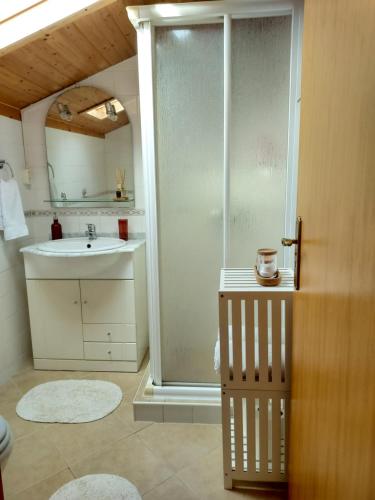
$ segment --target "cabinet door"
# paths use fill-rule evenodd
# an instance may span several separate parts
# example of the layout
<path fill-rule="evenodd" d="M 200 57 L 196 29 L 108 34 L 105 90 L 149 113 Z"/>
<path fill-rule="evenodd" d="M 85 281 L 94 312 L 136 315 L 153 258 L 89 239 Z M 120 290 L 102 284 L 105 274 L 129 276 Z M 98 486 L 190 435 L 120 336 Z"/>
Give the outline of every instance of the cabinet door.
<path fill-rule="evenodd" d="M 126 323 L 135 324 L 134 280 L 81 280 L 82 315 L 84 323 Z"/>
<path fill-rule="evenodd" d="M 83 359 L 83 344 L 81 310 L 79 280 L 27 280 L 27 289 L 34 358 Z"/>

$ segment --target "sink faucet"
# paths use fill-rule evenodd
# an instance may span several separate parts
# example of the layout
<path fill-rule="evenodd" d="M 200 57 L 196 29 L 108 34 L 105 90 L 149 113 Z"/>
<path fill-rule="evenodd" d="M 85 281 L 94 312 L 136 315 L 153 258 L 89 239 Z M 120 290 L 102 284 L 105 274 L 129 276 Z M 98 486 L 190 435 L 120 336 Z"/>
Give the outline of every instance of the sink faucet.
<path fill-rule="evenodd" d="M 91 224 L 87 224 L 88 228 L 87 232 L 86 230 L 86 234 L 88 237 L 89 241 L 97 239 L 96 228 L 95 224 L 89 223 Z"/>

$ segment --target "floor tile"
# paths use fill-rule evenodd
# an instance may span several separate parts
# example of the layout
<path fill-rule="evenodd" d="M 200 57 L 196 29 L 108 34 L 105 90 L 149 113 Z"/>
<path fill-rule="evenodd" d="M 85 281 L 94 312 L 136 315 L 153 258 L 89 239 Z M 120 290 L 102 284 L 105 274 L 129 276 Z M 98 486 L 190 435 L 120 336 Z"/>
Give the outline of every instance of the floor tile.
<path fill-rule="evenodd" d="M 80 462 L 72 464 L 70 468 L 75 476 L 78 477 L 88 474 L 106 473 L 115 474 L 124 477 L 136 485 L 141 494 L 150 490 L 172 476 L 173 472 L 171 468 L 162 460 L 154 455 L 138 437 L 138 433 L 127 438 L 121 440 L 112 446 L 110 450 L 93 455 Z"/>
<path fill-rule="evenodd" d="M 74 374 L 76 372 L 66 371 L 55 371 L 39 370 L 29 369 L 31 370 L 24 371 L 12 377 L 12 380 L 18 388 L 21 391 L 22 395 L 29 391 L 32 388 L 38 385 L 51 381 L 65 379 L 72 379 L 76 378 Z"/>
<path fill-rule="evenodd" d="M 199 499 L 203 500 L 227 500 L 244 499 L 281 500 L 287 497 L 281 493 L 269 492 L 253 490 L 224 490 L 223 485 L 222 450 L 219 448 L 203 456 L 194 464 L 179 471 L 177 475 L 182 482 L 198 495 Z"/>
<path fill-rule="evenodd" d="M 143 496 L 143 500 L 201 500 L 185 485 L 177 478 L 174 476 L 152 490 Z"/>
<path fill-rule="evenodd" d="M 127 402 L 123 402 L 114 412 L 114 415 L 122 421 L 128 428 L 132 429 L 133 432 L 137 432 L 149 426 L 153 425 L 153 422 L 143 421 L 134 421 L 133 410 L 133 405 Z"/>
<path fill-rule="evenodd" d="M 21 392 L 15 384 L 11 381 L 10 381 L 5 384 L 1 384 L 0 387 L 0 406 L 2 402 L 3 403 L 19 399 L 22 395 Z M 0 415 L 1 413 L 1 408 L 0 410 Z"/>
<path fill-rule="evenodd" d="M 11 454 L 3 474 L 5 493 L 14 495 L 55 474 L 62 471 L 67 468 L 66 464 L 55 446 L 49 441 L 41 430 L 16 440 Z"/>
<path fill-rule="evenodd" d="M 50 441 L 56 446 L 68 465 L 81 460 L 90 455 L 106 450 L 114 444 L 120 439 L 128 436 L 134 433 L 135 429 L 133 425 L 112 414 L 102 419 L 92 422 L 80 424 L 54 424 L 48 427 L 45 432 Z"/>
<path fill-rule="evenodd" d="M 57 491 L 60 487 L 74 479 L 74 477 L 69 469 L 65 469 L 65 470 L 44 480 L 21 492 L 15 495 L 10 495 L 7 500 L 49 500 L 50 496 Z"/>
<path fill-rule="evenodd" d="M 207 424 L 162 423 L 157 423 L 150 427 L 146 428 L 138 433 L 139 438 L 158 456 L 162 458 L 176 471 L 195 462 L 198 458 L 216 448 L 221 446 L 221 435 L 219 429 L 215 426 Z"/>
<path fill-rule="evenodd" d="M 0 400 L 0 414 L 6 419 L 10 426 L 15 439 L 25 436 L 33 432 L 38 431 L 45 428 L 46 424 L 28 421 L 21 418 L 16 414 L 16 407 L 18 400 L 17 398 L 16 400 L 4 402 Z"/>

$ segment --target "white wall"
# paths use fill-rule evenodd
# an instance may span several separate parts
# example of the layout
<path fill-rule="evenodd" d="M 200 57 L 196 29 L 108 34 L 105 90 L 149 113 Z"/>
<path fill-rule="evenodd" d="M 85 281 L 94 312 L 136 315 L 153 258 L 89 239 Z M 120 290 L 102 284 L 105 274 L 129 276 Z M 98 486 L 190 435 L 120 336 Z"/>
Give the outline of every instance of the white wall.
<path fill-rule="evenodd" d="M 133 156 L 132 145 L 133 140 L 131 124 L 128 124 L 105 135 L 105 168 L 107 179 L 107 189 L 113 190 L 116 184 L 116 168 L 120 168 L 121 170 L 125 170 L 125 183 L 126 189 L 134 190 Z"/>
<path fill-rule="evenodd" d="M 138 95 L 138 75 L 137 58 L 133 57 L 92 76 L 78 84 L 81 85 L 92 85 L 102 89 L 120 100 L 125 107 L 132 126 L 134 173 L 134 178 L 136 202 L 136 209 L 144 209 L 143 176 L 142 167 L 140 121 Z M 50 106 L 60 92 L 40 101 L 22 110 L 22 123 L 24 138 L 26 166 L 31 172 L 31 187 L 26 191 L 25 202 L 27 210 L 50 210 L 50 204 L 43 202 L 49 198 L 48 178 L 46 168 L 47 159 L 44 122 Z M 85 231 L 86 223 L 92 222 L 96 224 L 98 231 L 103 232 L 113 232 L 117 230 L 117 223 L 118 215 L 89 215 L 90 209 L 86 209 L 85 214 L 79 213 L 74 215 L 59 217 L 63 226 L 63 231 L 72 233 Z M 31 223 L 35 240 L 45 239 L 49 237 L 51 216 L 44 216 L 32 217 Z M 144 215 L 128 215 L 130 233 L 145 233 Z M 98 211 L 92 210 L 94 214 Z"/>
<path fill-rule="evenodd" d="M 53 167 L 55 176 L 54 179 L 58 190 L 57 195 L 60 196 L 61 192 L 66 192 L 68 199 L 81 198 L 84 187 L 88 194 L 92 194 L 101 192 L 107 189 L 107 183 L 105 165 L 105 152 L 104 147 L 105 139 L 52 128 L 46 128 L 46 139 L 48 150 L 48 160 Z"/>
<path fill-rule="evenodd" d="M 22 367 L 26 360 L 31 358 L 30 340 L 23 259 L 19 252 L 19 248 L 29 243 L 31 239 L 25 238 L 9 241 L 4 240 L 2 231 L 0 231 L 0 383 L 4 382 Z M 25 167 L 22 136 L 22 129 L 20 121 L 0 116 L 0 159 L 4 159 L 10 163 L 21 188 L 21 195 L 24 199 L 26 191 L 20 181 L 22 171 Z"/>

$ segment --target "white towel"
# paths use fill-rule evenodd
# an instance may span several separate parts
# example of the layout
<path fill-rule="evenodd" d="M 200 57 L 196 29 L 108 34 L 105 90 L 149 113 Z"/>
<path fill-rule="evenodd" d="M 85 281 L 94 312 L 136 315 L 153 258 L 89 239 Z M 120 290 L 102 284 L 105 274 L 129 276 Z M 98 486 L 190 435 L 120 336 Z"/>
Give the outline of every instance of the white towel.
<path fill-rule="evenodd" d="M 29 232 L 26 223 L 20 194 L 17 182 L 14 178 L 12 178 L 6 181 L 0 178 L 0 230 L 4 230 L 4 236 L 5 240 L 10 240 L 26 236 L 30 233 Z"/>
<path fill-rule="evenodd" d="M 217 373 L 220 371 L 220 334 L 218 334 L 218 338 L 215 345 L 214 352 L 214 368 Z M 259 336 L 258 329 L 259 328 L 255 327 L 254 350 L 254 357 L 255 369 L 258 370 L 259 368 L 259 341 L 258 343 Z M 229 367 L 233 370 L 233 350 L 232 331 L 232 327 L 230 324 L 228 327 L 228 337 L 229 363 Z M 245 329 L 246 328 L 242 327 L 242 367 L 243 373 L 246 369 L 246 334 Z M 272 364 L 271 360 L 272 358 L 272 344 L 268 342 L 268 354 L 269 368 Z M 281 355 L 283 364 L 285 359 L 285 344 L 282 337 L 281 342 Z M 283 336 L 285 339 L 285 332 L 283 332 Z M 271 331 L 268 332 L 270 337 Z"/>

